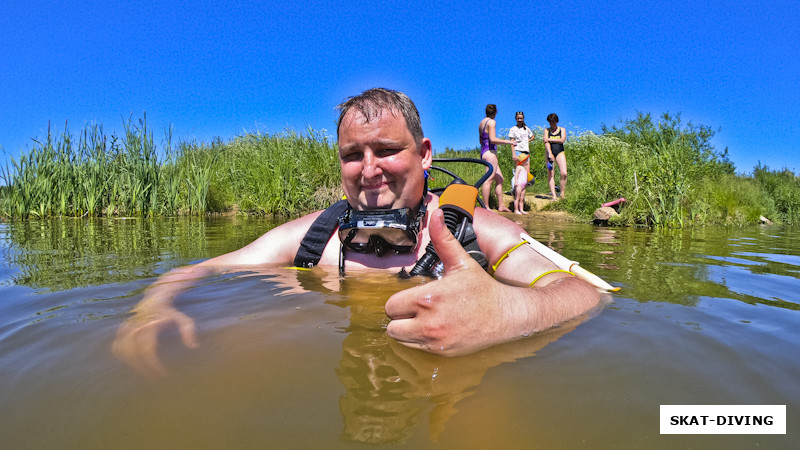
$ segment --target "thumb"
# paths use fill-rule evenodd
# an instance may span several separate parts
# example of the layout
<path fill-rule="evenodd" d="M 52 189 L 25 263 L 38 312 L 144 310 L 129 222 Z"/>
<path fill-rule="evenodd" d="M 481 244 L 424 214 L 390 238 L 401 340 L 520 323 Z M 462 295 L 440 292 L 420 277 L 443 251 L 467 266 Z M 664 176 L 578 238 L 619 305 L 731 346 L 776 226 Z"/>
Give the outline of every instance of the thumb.
<path fill-rule="evenodd" d="M 430 238 L 438 255 L 444 266 L 445 275 L 463 270 L 469 269 L 473 265 L 478 265 L 469 255 L 458 241 L 447 228 L 444 219 L 444 215 L 442 209 L 438 209 L 433 212 L 430 223 Z"/>

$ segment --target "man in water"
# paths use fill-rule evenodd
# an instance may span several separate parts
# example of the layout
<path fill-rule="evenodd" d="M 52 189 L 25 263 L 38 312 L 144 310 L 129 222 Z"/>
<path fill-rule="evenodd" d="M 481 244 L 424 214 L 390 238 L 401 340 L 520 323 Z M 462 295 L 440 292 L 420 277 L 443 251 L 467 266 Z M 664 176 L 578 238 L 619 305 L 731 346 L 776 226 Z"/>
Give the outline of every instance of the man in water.
<path fill-rule="evenodd" d="M 521 245 L 522 228 L 502 216 L 481 208 L 474 210 L 473 225 L 480 249 L 492 267 L 492 276 L 467 253 L 446 226 L 437 196 L 425 191 L 425 174 L 432 164 L 432 142 L 423 136 L 418 110 L 406 94 L 384 89 L 371 89 L 341 104 L 337 128 L 342 185 L 347 201 L 348 215 L 376 211 L 391 216 L 410 218 L 406 234 L 387 229 L 360 229 L 352 223 L 339 222 L 338 233 L 332 230 L 317 252 L 319 265 L 347 267 L 348 271 L 379 270 L 396 272 L 412 266 L 424 255 L 427 244 L 432 242 L 445 270 L 442 278 L 395 293 L 384 305 L 390 321 L 386 333 L 404 345 L 446 356 L 464 355 L 501 343 L 543 331 L 588 312 L 598 306 L 601 296 L 593 286 L 562 270 L 528 245 Z M 157 374 L 167 373 L 157 356 L 157 338 L 161 330 L 176 326 L 185 346 L 198 346 L 194 321 L 173 306 L 178 293 L 200 278 L 236 267 L 292 263 L 299 254 L 301 242 L 323 212 L 319 211 L 278 226 L 241 249 L 202 262 L 196 265 L 172 270 L 147 289 L 144 298 L 133 310 L 137 313 L 121 326 L 113 345 L 113 351 L 119 358 L 140 370 Z M 368 239 L 357 238 L 362 232 Z"/>

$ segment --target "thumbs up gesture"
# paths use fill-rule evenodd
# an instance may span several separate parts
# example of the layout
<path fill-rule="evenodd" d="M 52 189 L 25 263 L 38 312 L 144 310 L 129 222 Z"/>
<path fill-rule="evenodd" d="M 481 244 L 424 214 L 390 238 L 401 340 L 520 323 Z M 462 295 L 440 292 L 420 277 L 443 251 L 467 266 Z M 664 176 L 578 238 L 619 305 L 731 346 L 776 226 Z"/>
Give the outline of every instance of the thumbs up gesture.
<path fill-rule="evenodd" d="M 507 341 L 522 333 L 515 330 L 528 317 L 525 302 L 515 288 L 498 282 L 489 275 L 467 253 L 445 225 L 442 210 L 435 210 L 431 218 L 429 231 L 431 240 L 444 267 L 444 275 L 441 279 L 399 292 L 390 297 L 385 306 L 386 314 L 392 319 L 387 328 L 387 334 L 406 346 L 422 349 L 446 356 L 454 356 L 472 353 L 497 343 Z"/>

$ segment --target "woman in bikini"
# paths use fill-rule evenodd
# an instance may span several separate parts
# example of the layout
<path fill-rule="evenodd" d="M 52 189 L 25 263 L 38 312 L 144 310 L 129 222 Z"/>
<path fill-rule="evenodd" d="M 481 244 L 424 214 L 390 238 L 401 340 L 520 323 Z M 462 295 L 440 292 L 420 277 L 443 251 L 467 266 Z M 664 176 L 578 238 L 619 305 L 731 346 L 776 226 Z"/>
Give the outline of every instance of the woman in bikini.
<path fill-rule="evenodd" d="M 488 104 L 485 109 L 486 117 L 479 123 L 479 137 L 481 145 L 481 159 L 488 162 L 493 165 L 494 171 L 493 176 L 486 180 L 482 187 L 482 192 L 483 200 L 487 208 L 489 207 L 489 197 L 492 182 L 496 182 L 495 191 L 498 201 L 498 212 L 512 212 L 504 205 L 503 196 L 503 190 L 502 186 L 504 179 L 498 163 L 497 152 L 497 144 L 515 145 L 515 141 L 500 139 L 496 137 L 496 124 L 495 119 L 497 112 L 496 104 Z"/>
<path fill-rule="evenodd" d="M 566 156 L 564 150 L 564 144 L 566 137 L 566 133 L 564 128 L 557 125 L 559 120 L 558 116 L 553 112 L 546 117 L 550 127 L 544 130 L 543 136 L 543 140 L 545 144 L 547 160 L 546 164 L 548 171 L 548 181 L 553 201 L 557 200 L 555 189 L 554 172 L 554 160 L 558 166 L 560 174 L 560 192 L 562 200 L 565 196 L 565 191 L 567 176 L 567 169 Z"/>

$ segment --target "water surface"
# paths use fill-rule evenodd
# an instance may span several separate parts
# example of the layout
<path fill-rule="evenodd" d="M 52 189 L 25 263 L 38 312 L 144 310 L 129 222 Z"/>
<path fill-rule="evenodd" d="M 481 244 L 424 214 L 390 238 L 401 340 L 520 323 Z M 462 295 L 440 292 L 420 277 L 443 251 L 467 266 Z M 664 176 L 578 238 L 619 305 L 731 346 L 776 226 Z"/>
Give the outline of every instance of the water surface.
<path fill-rule="evenodd" d="M 110 350 L 116 331 L 149 284 L 167 270 L 240 248 L 276 224 L 259 219 L 106 219 L 0 223 L 0 438 L 7 448 L 250 448 L 350 448 L 367 443 L 429 448 L 791 448 L 800 430 L 800 363 L 796 356 L 800 335 L 800 239 L 796 229 L 775 227 L 654 231 L 547 222 L 528 216 L 523 224 L 531 235 L 623 289 L 594 318 L 461 358 L 442 358 L 400 346 L 386 336 L 383 304 L 392 293 L 420 282 L 382 275 L 340 277 L 320 268 L 305 273 L 273 266 L 205 278 L 178 298 L 177 307 L 197 321 L 200 349 L 187 350 L 174 331 L 161 335 L 159 353 L 170 374 L 153 382 L 114 358 Z M 787 404 L 787 436 L 671 436 L 658 434 L 660 404 Z"/>

